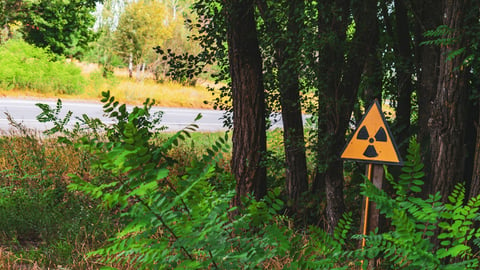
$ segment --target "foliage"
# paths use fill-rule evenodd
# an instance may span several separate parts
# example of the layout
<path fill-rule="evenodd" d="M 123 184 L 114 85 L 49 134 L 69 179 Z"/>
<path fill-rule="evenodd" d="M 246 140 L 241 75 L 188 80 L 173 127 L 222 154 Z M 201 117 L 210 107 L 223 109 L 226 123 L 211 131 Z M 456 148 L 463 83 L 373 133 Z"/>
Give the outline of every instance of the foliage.
<path fill-rule="evenodd" d="M 474 252 L 473 247 L 478 245 L 480 230 L 473 225 L 478 218 L 478 210 L 480 206 L 480 196 L 472 198 L 465 203 L 465 189 L 463 185 L 457 184 L 447 203 L 442 203 L 439 193 L 429 195 L 425 200 L 413 195 L 419 193 L 423 184 L 423 165 L 419 154 L 420 148 L 418 143 L 412 139 L 408 150 L 408 154 L 399 180 L 395 181 L 391 175 L 387 173 L 387 178 L 396 191 L 393 199 L 383 191 L 376 189 L 368 180 L 364 186 L 364 194 L 376 203 L 377 207 L 391 222 L 391 230 L 384 233 L 372 233 L 366 237 L 366 248 L 360 253 L 367 259 L 381 257 L 383 262 L 382 267 L 386 269 L 477 269 L 479 265 L 478 257 Z M 440 245 L 437 250 L 435 242 L 440 240 Z"/>
<path fill-rule="evenodd" d="M 456 38 L 453 37 L 455 33 L 455 29 L 452 29 L 445 25 L 440 25 L 434 30 L 430 30 L 425 32 L 424 34 L 426 38 L 430 38 L 430 40 L 422 41 L 421 45 L 427 46 L 425 45 L 443 46 L 452 47 L 454 44 L 459 43 L 459 39 L 463 37 L 457 34 Z M 474 56 L 474 54 L 467 56 L 465 54 L 468 48 L 463 47 L 448 52 L 447 59 L 449 61 L 458 56 L 463 57 L 463 65 L 469 65 L 471 60 Z"/>
<path fill-rule="evenodd" d="M 156 144 L 154 139 L 158 132 L 155 127 L 156 118 L 148 119 L 150 102 L 146 102 L 144 108 L 134 108 L 132 112 L 125 111 L 125 105 L 118 106 L 113 97 L 106 92 L 103 99 L 105 112 L 117 120 L 113 127 L 107 131 L 108 142 L 101 142 L 85 138 L 81 147 L 90 151 L 98 157 L 91 166 L 111 173 L 111 179 L 107 182 L 96 181 L 88 182 L 77 176 L 73 176 L 74 183 L 70 184 L 69 189 L 85 192 L 96 198 L 101 199 L 107 208 L 120 208 L 129 222 L 125 228 L 110 240 L 110 245 L 95 252 L 104 256 L 106 262 L 128 262 L 132 265 L 144 269 L 186 267 L 190 268 L 227 267 L 231 265 L 256 265 L 269 256 L 262 239 L 245 235 L 252 230 L 247 224 L 259 223 L 253 227 L 259 227 L 264 221 L 259 215 L 268 216 L 269 208 L 264 203 L 250 202 L 248 208 L 251 213 L 234 222 L 229 222 L 230 202 L 234 192 L 230 187 L 226 193 L 217 192 L 213 185 L 218 179 L 232 179 L 224 176 L 219 178 L 216 163 L 226 149 L 226 138 L 220 138 L 207 152 L 202 158 L 192 161 L 191 165 L 185 169 L 185 174 L 176 176 L 168 174 L 175 162 L 167 153 L 196 128 L 195 124 L 188 126 L 159 145 Z M 277 206 L 281 201 L 273 201 Z"/>
<path fill-rule="evenodd" d="M 316 268 L 322 269 L 342 265 L 350 265 L 341 252 L 351 224 L 351 214 L 347 214 L 332 236 L 315 227 L 310 227 L 305 233 L 297 232 L 288 217 L 276 214 L 284 208 L 283 201 L 279 199 L 281 188 L 271 189 L 263 200 L 257 201 L 252 198 L 244 198 L 243 209 L 231 208 L 231 201 L 234 196 L 234 182 L 230 174 L 217 165 L 229 148 L 226 137 L 219 137 L 201 158 L 194 158 L 181 170 L 175 169 L 177 162 L 170 154 L 179 144 L 195 130 L 196 125 L 191 125 L 159 142 L 158 117 L 151 117 L 149 112 L 152 102 L 146 101 L 143 108 L 135 108 L 129 112 L 106 92 L 103 99 L 105 113 L 116 120 L 111 127 L 101 126 L 95 129 L 105 131 L 84 134 L 76 146 L 93 154 L 92 171 L 103 171 L 97 178 L 87 180 L 77 175 L 72 175 L 73 182 L 68 189 L 82 192 L 102 201 L 106 208 L 119 210 L 127 225 L 104 247 L 90 254 L 103 256 L 102 263 L 127 264 L 134 268 L 149 269 L 192 268 L 196 269 L 215 268 L 251 268 L 270 265 L 283 259 L 291 269 Z M 62 106 L 60 101 L 55 109 L 41 106 L 43 111 L 39 119 L 55 123 L 50 132 L 61 131 L 67 120 L 59 118 L 58 109 Z M 95 127 L 85 115 L 83 121 L 90 127 Z M 108 140 L 101 139 L 101 134 L 105 134 Z"/>
<path fill-rule="evenodd" d="M 70 56 L 76 56 L 82 53 L 90 41 L 95 38 L 92 28 L 94 22 L 94 18 L 92 14 L 98 1 L 94 0 L 70 0 L 66 1 L 62 0 L 41 0 L 37 1 L 29 1 L 28 8 L 25 13 L 25 19 L 22 20 L 25 40 L 35 45 L 43 48 L 48 47 L 52 52 L 63 55 Z"/>
<path fill-rule="evenodd" d="M 67 94 L 77 94 L 83 91 L 85 84 L 80 69 L 71 64 L 67 64 L 64 59 L 56 60 L 56 56 L 43 49 L 28 44 L 20 40 L 10 40 L 0 47 L 0 84 L 2 88 L 11 89 L 25 89 L 37 91 L 42 93 Z"/>
<path fill-rule="evenodd" d="M 0 44 L 4 43 L 7 40 L 13 35 L 11 27 L 15 24 L 17 20 L 19 20 L 23 18 L 25 14 L 25 8 L 28 1 L 16 0 L 4 0 L 0 2 L 0 29 Z"/>
<path fill-rule="evenodd" d="M 165 76 L 177 82 L 184 84 L 195 85 L 196 81 L 200 74 L 204 73 L 205 67 L 208 63 L 202 61 L 200 56 L 194 56 L 188 53 L 178 54 L 169 49 L 165 52 L 160 46 L 155 47 L 155 51 L 161 58 L 164 62 L 165 60 L 168 65 L 168 71 L 166 71 Z"/>
<path fill-rule="evenodd" d="M 95 223 L 99 213 L 108 213 L 125 224 L 115 236 L 90 255 L 100 259 L 98 263 L 111 266 L 125 265 L 137 269 L 277 268 L 292 269 L 350 269 L 367 265 L 367 261 L 379 258 L 381 269 L 478 269 L 478 258 L 472 249 L 477 244 L 480 233 L 474 225 L 478 218 L 479 196 L 465 202 L 464 186 L 458 184 L 446 203 L 442 203 L 438 194 L 432 195 L 425 199 L 420 198 L 424 175 L 418 144 L 412 138 L 402 173 L 396 181 L 388 172 L 387 177 L 395 192 L 393 198 L 366 181 L 363 193 L 373 201 L 390 222 L 390 230 L 383 233 L 373 232 L 368 235 L 352 235 L 354 219 L 351 213 L 345 213 L 331 235 L 314 225 L 303 229 L 293 226 L 293 220 L 280 214 L 286 206 L 280 198 L 282 188 L 272 188 L 263 200 L 257 201 L 252 198 L 244 198 L 244 209 L 231 208 L 231 201 L 234 196 L 234 182 L 231 175 L 222 167 L 223 158 L 229 147 L 226 136 L 221 136 L 199 156 L 192 156 L 188 162 L 180 164 L 175 152 L 182 142 L 194 134 L 197 125 L 193 124 L 174 134 L 162 134 L 161 115 L 149 113 L 154 101 L 147 100 L 143 106 L 128 109 L 107 92 L 103 94 L 104 112 L 115 121 L 113 125 L 106 125 L 85 115 L 73 130 L 66 129 L 71 113 L 61 114 L 62 104 L 59 100 L 54 108 L 38 104 L 42 112 L 38 117 L 39 121 L 54 123 L 48 133 L 56 135 L 61 146 L 57 151 L 75 148 L 82 169 L 71 175 L 72 181 L 66 193 L 65 173 L 74 162 L 62 163 L 64 155 L 51 150 L 52 145 L 26 135 L 19 138 L 1 138 L 0 144 L 13 159 L 8 169 L 0 172 L 2 178 L 0 208 L 2 236 L 19 241 L 37 241 L 44 238 L 56 248 L 43 251 L 67 255 L 73 248 L 68 241 L 55 241 L 60 238 L 78 237 L 72 230 L 95 232 L 95 228 L 87 226 L 85 222 L 104 226 L 109 223 Z M 20 153 L 13 145 L 21 140 L 30 146 L 23 149 L 32 153 Z M 358 250 L 356 241 L 366 237 L 366 247 Z M 57 258 L 47 257 L 48 265 L 54 265 Z M 69 223 L 72 216 L 80 219 L 73 224 Z M 96 202 L 101 202 L 103 207 L 95 210 Z M 88 194 L 93 200 L 82 197 L 82 193 Z M 63 221 L 61 227 L 56 221 Z"/>
<path fill-rule="evenodd" d="M 191 268 L 196 269 L 217 268 L 221 269 L 266 267 L 283 260 L 289 269 L 321 269 L 352 266 L 352 261 L 345 260 L 353 253 L 343 251 L 344 247 L 351 248 L 346 240 L 351 226 L 352 219 L 351 214 L 346 214 L 332 236 L 313 226 L 304 232 L 297 232 L 288 218 L 277 213 L 284 208 L 283 201 L 279 199 L 281 188 L 271 189 L 263 200 L 257 201 L 252 198 L 244 198 L 243 209 L 230 208 L 231 201 L 234 196 L 234 182 L 231 176 L 217 165 L 224 153 L 229 150 L 226 137 L 220 137 L 206 152 L 202 157 L 192 159 L 183 170 L 172 173 L 177 162 L 169 153 L 196 129 L 195 123 L 162 141 L 158 141 L 160 116 L 152 116 L 149 111 L 153 102 L 147 100 L 142 108 L 135 107 L 129 112 L 105 91 L 103 100 L 105 113 L 116 121 L 112 126 L 94 125 L 92 120 L 83 115 L 83 122 L 98 132 L 83 134 L 76 146 L 93 154 L 91 168 L 97 177 L 90 179 L 71 174 L 73 183 L 68 186 L 70 190 L 85 193 L 102 201 L 104 208 L 120 210 L 122 219 L 128 223 L 107 245 L 90 254 L 102 256 L 101 263 L 127 264 L 134 268 L 149 269 Z M 68 117 L 60 120 L 58 111 L 61 106 L 60 101 L 55 109 L 41 106 L 43 111 L 39 119 L 55 123 L 50 132 L 62 131 Z M 72 143 L 70 139 L 60 137 L 61 141 Z"/>

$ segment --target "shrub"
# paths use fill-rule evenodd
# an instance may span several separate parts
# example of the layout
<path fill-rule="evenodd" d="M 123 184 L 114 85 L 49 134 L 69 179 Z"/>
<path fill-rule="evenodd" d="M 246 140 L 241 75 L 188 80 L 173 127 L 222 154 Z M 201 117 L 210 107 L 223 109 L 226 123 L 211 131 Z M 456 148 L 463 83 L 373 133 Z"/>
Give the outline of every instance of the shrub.
<path fill-rule="evenodd" d="M 64 59 L 51 53 L 44 49 L 38 48 L 23 41 L 17 39 L 13 39 L 0 46 L 0 87 L 7 89 L 27 89 L 37 91 L 42 93 L 69 94 L 74 94 L 81 93 L 85 86 L 85 81 L 81 75 L 81 70 L 72 64 L 66 63 Z"/>
<path fill-rule="evenodd" d="M 176 161 L 168 156 L 169 150 L 175 147 L 197 127 L 193 124 L 173 135 L 158 146 L 155 139 L 158 130 L 148 111 L 152 104 L 147 101 L 142 108 L 135 107 L 131 112 L 127 112 L 124 105 L 119 105 L 105 92 L 105 112 L 118 121 L 106 132 L 110 134 L 108 143 L 86 139 L 81 146 L 96 154 L 98 159 L 94 167 L 110 172 L 111 178 L 109 182 L 98 181 L 88 182 L 77 176 L 73 176 L 74 183 L 70 184 L 69 189 L 84 192 L 102 200 L 106 208 L 118 207 L 123 210 L 123 215 L 129 222 L 126 227 L 111 240 L 110 244 L 94 253 L 103 256 L 106 262 L 124 262 L 136 268 L 147 269 L 168 269 L 177 267 L 190 268 L 226 267 L 231 266 L 257 264 L 264 258 L 268 258 L 266 245 L 253 244 L 261 240 L 260 238 L 247 238 L 243 232 L 242 237 L 238 236 L 241 231 L 249 229 L 243 219 L 233 223 L 229 221 L 230 202 L 233 197 L 233 190 L 223 193 L 217 192 L 211 182 L 220 171 L 215 170 L 215 163 L 224 151 L 227 139 L 221 138 L 199 159 L 192 160 L 184 175 L 170 175 L 169 170 Z M 254 211 L 260 211 L 261 207 L 252 203 L 249 207 Z"/>

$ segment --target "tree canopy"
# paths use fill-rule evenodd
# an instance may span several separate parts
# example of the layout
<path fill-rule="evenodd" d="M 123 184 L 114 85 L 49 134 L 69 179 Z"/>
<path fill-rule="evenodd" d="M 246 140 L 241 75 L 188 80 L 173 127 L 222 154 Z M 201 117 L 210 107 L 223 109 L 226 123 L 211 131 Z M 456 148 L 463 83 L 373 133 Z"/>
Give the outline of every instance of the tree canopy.
<path fill-rule="evenodd" d="M 94 38 L 94 33 L 92 28 L 95 21 L 93 14 L 97 1 L 95 0 L 89 0 L 85 1 L 81 0 L 41 0 L 26 2 L 24 14 L 21 20 L 23 26 L 22 30 L 25 40 L 39 47 L 48 47 L 55 53 L 71 56 L 81 53 Z"/>

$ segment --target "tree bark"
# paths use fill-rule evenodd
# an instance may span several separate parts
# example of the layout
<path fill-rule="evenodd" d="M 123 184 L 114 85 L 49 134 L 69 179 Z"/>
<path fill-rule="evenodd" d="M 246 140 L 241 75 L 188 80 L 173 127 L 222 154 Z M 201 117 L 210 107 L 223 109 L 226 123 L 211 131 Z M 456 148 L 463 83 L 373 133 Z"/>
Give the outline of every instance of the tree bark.
<path fill-rule="evenodd" d="M 300 30 L 300 22 L 303 14 L 303 0 L 293 0 L 289 2 L 289 14 L 287 30 L 288 41 L 278 44 L 277 49 L 277 56 L 279 67 L 279 72 L 278 76 L 280 91 L 280 101 L 282 109 L 282 116 L 284 131 L 284 142 L 286 165 L 286 189 L 289 200 L 290 209 L 294 214 L 298 209 L 298 202 L 304 192 L 308 190 L 306 159 L 303 123 L 302 118 L 299 83 L 299 60 L 298 55 L 300 48 L 300 42 L 299 38 Z"/>
<path fill-rule="evenodd" d="M 330 4 L 319 2 L 317 7 L 319 16 L 318 21 L 319 36 L 317 38 L 320 42 L 318 51 L 319 57 L 314 68 L 316 76 L 318 79 L 318 106 L 317 110 L 318 118 L 317 128 L 318 132 L 318 137 L 316 159 L 316 171 L 311 189 L 313 193 L 322 194 L 326 192 L 325 183 L 326 172 L 329 165 L 336 157 L 329 156 L 335 151 L 332 147 L 334 136 L 334 129 L 331 125 L 335 123 L 335 118 L 332 114 L 335 110 L 335 96 L 330 93 L 337 92 L 340 84 L 345 63 L 345 48 L 347 27 L 349 22 L 348 17 L 350 16 L 349 7 L 349 1 L 337 0 Z M 330 42 L 325 42 L 326 39 L 330 39 Z"/>
<path fill-rule="evenodd" d="M 262 165 L 263 157 L 266 151 L 266 132 L 264 90 L 262 72 L 262 64 L 257 35 L 254 14 L 254 0 L 229 0 L 226 5 L 228 51 L 232 84 L 233 106 L 233 151 L 231 165 L 236 181 L 236 196 L 234 200 L 234 205 L 241 206 L 241 198 L 252 192 L 257 200 L 263 197 L 266 193 L 266 168 Z"/>
<path fill-rule="evenodd" d="M 449 39 L 458 39 L 452 44 L 441 44 L 438 54 L 432 55 L 438 59 L 436 63 L 431 63 L 429 53 L 424 51 L 422 65 L 422 86 L 425 86 L 427 95 L 419 94 L 419 118 L 420 130 L 425 129 L 428 134 L 422 134 L 423 138 L 428 140 L 427 157 L 428 166 L 426 166 L 427 175 L 425 184 L 427 194 L 439 192 L 445 201 L 456 183 L 464 181 L 466 149 L 465 143 L 467 116 L 468 95 L 466 89 L 466 71 L 462 67 L 464 55 L 459 55 L 449 59 L 450 53 L 464 47 L 465 43 L 461 32 L 464 26 L 466 1 L 460 0 L 443 0 L 442 5 L 443 9 L 441 13 L 443 18 L 442 24 L 454 30 L 443 37 Z M 428 65 L 435 64 L 435 69 L 427 71 Z"/>
<path fill-rule="evenodd" d="M 442 23 L 442 8 L 436 0 L 425 0 L 423 1 L 412 1 L 411 12 L 415 13 L 415 45 L 416 65 L 418 68 L 418 82 L 417 86 L 418 108 L 418 140 L 422 148 L 422 158 L 425 165 L 426 181 L 424 187 L 424 197 L 428 196 L 431 183 L 426 179 L 431 179 L 430 152 L 430 135 L 428 127 L 429 117 L 432 107 L 436 90 L 439 71 L 439 65 L 440 51 L 437 46 L 429 45 L 420 45 L 425 39 L 423 35 L 425 31 L 434 29 Z"/>
<path fill-rule="evenodd" d="M 480 108 L 479 111 L 475 125 L 476 125 L 476 143 L 475 147 L 472 179 L 471 181 L 469 194 L 469 198 L 472 198 L 477 196 L 480 195 L 480 122 Z M 480 102 L 480 100 L 477 101 Z"/>

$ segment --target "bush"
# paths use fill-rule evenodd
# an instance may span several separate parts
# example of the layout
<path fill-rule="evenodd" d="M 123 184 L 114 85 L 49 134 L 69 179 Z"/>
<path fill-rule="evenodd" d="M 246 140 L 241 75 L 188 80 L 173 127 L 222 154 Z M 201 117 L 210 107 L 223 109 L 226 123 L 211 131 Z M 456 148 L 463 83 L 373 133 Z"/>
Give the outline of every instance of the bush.
<path fill-rule="evenodd" d="M 83 92 L 86 83 L 84 79 L 81 75 L 81 70 L 72 64 L 66 63 L 64 59 L 51 53 L 44 49 L 38 48 L 23 41 L 17 39 L 13 39 L 0 46 L 0 87 L 7 89 L 25 89 L 37 91 L 41 93 L 68 94 L 77 94 Z"/>
<path fill-rule="evenodd" d="M 127 224 L 106 246 L 92 254 L 103 256 L 102 263 L 123 265 L 136 269 L 171 269 L 176 267 L 192 269 L 254 267 L 263 263 L 280 252 L 273 252 L 281 238 L 286 244 L 291 234 L 286 233 L 283 227 L 277 226 L 273 218 L 276 211 L 282 208 L 282 202 L 275 198 L 280 193 L 279 189 L 270 192 L 266 200 L 258 202 L 250 199 L 245 200 L 245 210 L 234 220 L 229 219 L 233 210 L 230 203 L 234 195 L 233 185 L 228 183 L 218 185 L 219 181 L 233 181 L 229 174 L 216 165 L 228 148 L 227 137 L 221 137 L 200 157 L 193 157 L 181 174 L 170 174 L 177 161 L 170 153 L 196 129 L 196 124 L 191 125 L 163 140 L 158 140 L 159 132 L 163 129 L 159 124 L 162 115 L 151 115 L 149 110 L 154 103 L 147 100 L 142 108 L 136 107 L 127 112 L 125 105 L 120 105 L 108 92 L 103 94 L 104 110 L 107 115 L 114 119 L 114 125 L 91 125 L 95 121 L 84 116 L 83 123 L 96 131 L 81 135 L 81 133 L 66 131 L 63 127 L 67 121 L 59 118 L 60 101 L 55 109 L 43 105 L 39 105 L 43 112 L 38 118 L 42 121 L 50 121 L 55 124 L 50 132 L 63 132 L 67 137 L 60 137 L 60 141 L 73 143 L 72 136 L 80 135 L 78 148 L 92 153 L 91 175 L 99 175 L 93 179 L 86 179 L 80 175 L 71 175 L 73 183 L 69 185 L 69 189 L 76 192 L 83 192 L 102 201 L 106 209 L 118 209 Z"/>

